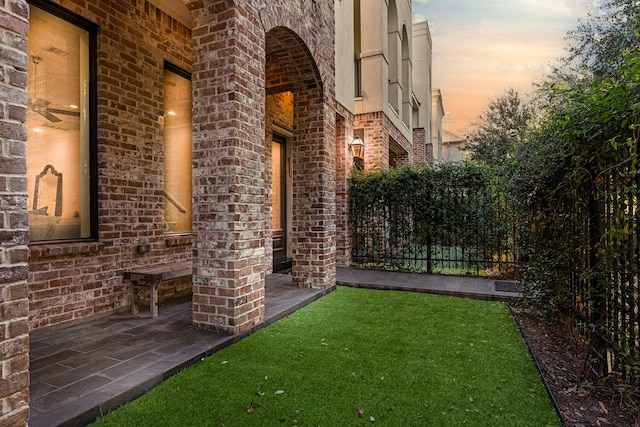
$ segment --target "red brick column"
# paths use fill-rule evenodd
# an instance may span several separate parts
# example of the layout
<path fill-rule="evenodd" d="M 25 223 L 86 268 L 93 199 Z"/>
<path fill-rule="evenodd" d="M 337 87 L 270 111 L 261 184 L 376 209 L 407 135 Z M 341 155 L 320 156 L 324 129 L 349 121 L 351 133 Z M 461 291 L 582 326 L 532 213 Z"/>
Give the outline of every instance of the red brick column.
<path fill-rule="evenodd" d="M 353 137 L 353 115 L 339 105 L 337 106 L 336 127 L 336 223 L 337 237 L 336 258 L 337 266 L 344 267 L 351 265 L 351 231 L 348 225 L 348 208 L 349 204 L 348 193 L 348 184 L 353 166 L 353 156 L 349 147 Z"/>
<path fill-rule="evenodd" d="M 0 426 L 26 426 L 29 414 L 29 375 L 28 368 L 29 354 L 27 262 L 28 258 L 28 230 L 26 168 L 26 141 L 27 135 L 25 126 L 27 102 L 27 53 L 28 7 L 25 1 L 0 2 L 0 218 L 2 222 L 0 231 Z"/>
<path fill-rule="evenodd" d="M 426 145 L 426 132 L 425 128 L 414 128 L 413 131 L 413 155 L 414 163 L 423 163 L 427 161 L 425 143 Z"/>
<path fill-rule="evenodd" d="M 320 87 L 296 94 L 294 113 L 293 194 L 293 262 L 292 275 L 294 284 L 301 287 L 325 288 L 335 284 L 336 275 L 336 238 L 335 155 L 335 108 L 322 102 L 324 98 Z"/>
<path fill-rule="evenodd" d="M 264 260 L 265 220 L 264 205 L 266 200 L 264 135 L 265 105 L 264 62 L 265 52 L 264 39 L 255 35 L 261 34 L 259 18 L 250 6 L 233 9 L 229 8 L 225 0 L 213 1 L 197 1 L 190 4 L 195 21 L 193 31 L 193 86 L 194 90 L 193 139 L 193 254 L 194 266 L 193 289 L 193 321 L 199 327 L 237 335 L 263 320 L 264 312 Z"/>
<path fill-rule="evenodd" d="M 264 310 L 265 247 L 270 226 L 267 220 L 269 190 L 264 143 L 265 129 L 266 58 L 271 57 L 271 93 L 292 92 L 294 101 L 292 149 L 293 190 L 292 223 L 293 281 L 298 286 L 324 288 L 335 284 L 336 219 L 335 194 L 335 153 L 334 12 L 332 2 L 301 2 L 292 0 L 275 2 L 236 2 L 220 0 L 186 1 L 195 21 L 193 32 L 194 146 L 193 153 L 194 181 L 194 255 L 193 320 L 200 327 L 237 335 L 263 320 Z"/>

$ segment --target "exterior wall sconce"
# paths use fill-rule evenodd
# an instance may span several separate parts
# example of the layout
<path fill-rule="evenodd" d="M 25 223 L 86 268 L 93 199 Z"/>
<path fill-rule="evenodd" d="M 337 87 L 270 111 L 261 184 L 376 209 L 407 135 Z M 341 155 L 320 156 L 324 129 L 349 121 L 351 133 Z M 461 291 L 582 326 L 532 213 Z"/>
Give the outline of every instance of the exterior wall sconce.
<path fill-rule="evenodd" d="M 359 159 L 363 159 L 364 157 L 364 144 L 363 140 L 359 137 L 355 137 L 350 145 L 350 148 L 354 158 Z"/>

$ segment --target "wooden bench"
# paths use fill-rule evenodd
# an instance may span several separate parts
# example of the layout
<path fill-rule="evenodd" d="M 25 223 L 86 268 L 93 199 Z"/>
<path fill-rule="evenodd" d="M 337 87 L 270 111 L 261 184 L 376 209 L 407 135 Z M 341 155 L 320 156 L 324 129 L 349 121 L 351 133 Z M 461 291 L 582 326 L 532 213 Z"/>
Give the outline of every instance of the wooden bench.
<path fill-rule="evenodd" d="M 138 314 L 138 310 L 137 303 L 146 301 L 137 299 L 137 290 L 140 288 L 147 288 L 150 292 L 150 297 L 149 304 L 151 317 L 158 317 L 158 287 L 160 283 L 167 280 L 185 277 L 192 275 L 192 261 L 184 261 L 180 262 L 141 267 L 130 270 L 124 272 L 124 279 L 132 282 L 131 290 L 132 304 L 132 312 L 134 315 Z"/>

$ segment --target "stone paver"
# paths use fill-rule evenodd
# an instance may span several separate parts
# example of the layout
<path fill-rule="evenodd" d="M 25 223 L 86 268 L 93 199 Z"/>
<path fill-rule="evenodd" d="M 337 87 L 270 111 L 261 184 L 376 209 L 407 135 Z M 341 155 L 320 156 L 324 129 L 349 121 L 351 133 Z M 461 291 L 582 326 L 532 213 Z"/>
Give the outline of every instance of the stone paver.
<path fill-rule="evenodd" d="M 481 277 L 468 277 L 437 275 L 428 275 L 416 273 L 401 273 L 352 268 L 337 268 L 337 284 L 346 286 L 393 290 L 403 290 L 482 299 L 509 300 L 523 296 L 518 292 L 508 292 L 496 290 L 496 286 L 500 289 L 502 286 L 497 285 L 495 280 Z"/>

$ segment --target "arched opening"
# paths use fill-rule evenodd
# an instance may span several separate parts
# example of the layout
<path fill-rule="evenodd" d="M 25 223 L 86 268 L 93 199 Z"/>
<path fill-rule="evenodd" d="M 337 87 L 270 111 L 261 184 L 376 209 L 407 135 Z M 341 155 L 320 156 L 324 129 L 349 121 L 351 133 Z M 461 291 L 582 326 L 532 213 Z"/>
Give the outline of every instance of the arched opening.
<path fill-rule="evenodd" d="M 294 286 L 324 289 L 335 284 L 335 188 L 334 99 L 332 74 L 323 72 L 329 86 L 324 87 L 317 61 L 328 71 L 333 70 L 325 60 L 332 50 L 322 54 L 327 45 L 314 39 L 332 40 L 333 33 L 322 33 L 321 27 L 307 33 L 305 41 L 294 29 L 300 23 L 284 5 L 274 4 L 266 9 L 244 8 L 228 13 L 234 6 L 230 0 L 203 0 L 189 5 L 194 20 L 193 83 L 194 91 L 193 126 L 193 206 L 193 321 L 199 327 L 236 335 L 262 322 L 264 316 L 265 278 L 274 268 L 274 238 L 278 246 L 276 257 L 291 259 L 291 278 Z M 315 58 L 306 44 L 315 42 L 314 51 L 319 58 Z M 209 26 L 212 21 L 217 23 L 214 30 Z"/>
<path fill-rule="evenodd" d="M 266 185 L 269 193 L 267 202 L 268 222 L 271 226 L 267 243 L 266 256 L 272 271 L 291 266 L 294 285 L 305 287 L 323 287 L 322 271 L 317 270 L 311 254 L 325 251 L 314 237 L 321 224 L 314 224 L 319 213 L 329 200 L 322 200 L 326 190 L 322 187 L 333 188 L 324 175 L 328 172 L 324 167 L 331 160 L 324 146 L 326 137 L 322 132 L 322 123 L 324 112 L 322 84 L 316 65 L 308 48 L 296 33 L 286 27 L 275 27 L 266 34 L 266 98 L 265 117 Z"/>

